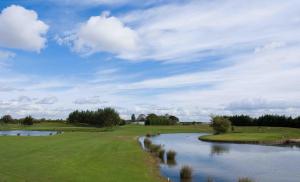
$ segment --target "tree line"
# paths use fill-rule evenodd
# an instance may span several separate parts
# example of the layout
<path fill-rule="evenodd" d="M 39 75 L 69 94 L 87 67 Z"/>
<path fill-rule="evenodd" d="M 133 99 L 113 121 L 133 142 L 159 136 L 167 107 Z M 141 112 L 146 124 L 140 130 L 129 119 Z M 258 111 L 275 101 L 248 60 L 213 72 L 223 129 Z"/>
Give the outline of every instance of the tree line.
<path fill-rule="evenodd" d="M 168 115 L 157 115 L 152 113 L 152 114 L 147 115 L 147 117 L 145 119 L 145 125 L 174 125 L 178 123 L 179 121 L 179 120 L 176 116 Z"/>
<path fill-rule="evenodd" d="M 0 118 L 0 124 L 15 124 L 28 125 L 32 125 L 36 123 L 47 122 L 62 122 L 65 120 L 55 119 L 56 120 L 41 118 L 43 119 L 36 119 L 31 116 L 30 115 L 23 118 L 19 118 L 19 119 L 14 118 L 10 115 L 5 115 Z"/>
<path fill-rule="evenodd" d="M 281 127 L 285 127 L 300 128 L 300 116 L 293 118 L 291 116 L 279 115 L 272 115 L 266 114 L 268 115 L 263 115 L 259 117 L 253 117 L 246 115 L 242 115 L 224 116 L 221 117 L 228 118 L 232 125 L 237 126 L 262 126 Z"/>
<path fill-rule="evenodd" d="M 120 117 L 118 112 L 115 109 L 111 108 L 106 108 L 102 109 L 99 109 L 95 111 L 85 110 L 87 111 L 79 111 L 77 110 L 69 114 L 67 121 L 68 123 L 79 124 L 85 124 L 100 127 L 110 127 L 122 124 L 122 121 Z"/>

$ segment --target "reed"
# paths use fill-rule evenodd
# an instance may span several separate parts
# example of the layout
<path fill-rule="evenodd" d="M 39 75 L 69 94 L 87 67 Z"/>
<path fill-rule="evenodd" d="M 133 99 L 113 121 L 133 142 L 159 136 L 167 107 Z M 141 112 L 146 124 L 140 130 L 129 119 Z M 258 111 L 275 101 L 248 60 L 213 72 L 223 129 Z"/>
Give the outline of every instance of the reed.
<path fill-rule="evenodd" d="M 180 178 L 183 179 L 191 179 L 192 177 L 192 168 L 188 166 L 183 166 L 180 171 Z"/>
<path fill-rule="evenodd" d="M 167 160 L 170 161 L 174 161 L 176 156 L 176 152 L 172 150 L 169 150 L 167 153 Z"/>

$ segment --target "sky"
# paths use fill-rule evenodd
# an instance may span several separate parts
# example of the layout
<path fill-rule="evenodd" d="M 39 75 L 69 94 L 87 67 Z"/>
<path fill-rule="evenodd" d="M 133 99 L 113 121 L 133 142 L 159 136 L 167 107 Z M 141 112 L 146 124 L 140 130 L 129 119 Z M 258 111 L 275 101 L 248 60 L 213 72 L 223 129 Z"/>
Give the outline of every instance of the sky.
<path fill-rule="evenodd" d="M 66 118 L 70 112 L 76 109 L 81 110 L 114 107 L 126 120 L 133 112 L 137 115 L 143 113 L 172 114 L 177 116 L 183 121 L 209 121 L 210 115 L 219 115 L 248 114 L 255 117 L 264 114 L 283 114 L 296 117 L 300 112 L 300 0 L 254 0 L 250 1 L 230 0 L 68 0 L 0 0 L 0 115 L 9 114 L 16 118 L 32 115 L 37 118 Z"/>

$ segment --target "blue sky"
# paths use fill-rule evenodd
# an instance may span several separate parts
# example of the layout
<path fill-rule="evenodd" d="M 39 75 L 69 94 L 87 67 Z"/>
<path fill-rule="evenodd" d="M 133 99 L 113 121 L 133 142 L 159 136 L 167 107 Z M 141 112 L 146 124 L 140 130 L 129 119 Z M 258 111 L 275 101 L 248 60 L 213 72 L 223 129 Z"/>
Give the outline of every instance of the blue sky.
<path fill-rule="evenodd" d="M 137 114 L 153 112 L 160 114 L 174 114 L 187 121 L 197 120 L 208 121 L 211 114 L 249 114 L 255 116 L 268 113 L 275 114 L 298 115 L 300 110 L 300 2 L 295 0 L 279 1 L 263 1 L 255 0 L 247 3 L 233 0 L 220 1 L 194 0 L 173 1 L 167 0 L 148 0 L 143 2 L 135 0 L 51 0 L 47 1 L 31 0 L 6 0 L 0 2 L 0 115 L 10 114 L 16 117 L 23 117 L 30 114 L 36 117 L 65 118 L 69 112 L 75 109 L 95 109 L 101 107 L 115 107 L 125 119 L 133 113 Z"/>

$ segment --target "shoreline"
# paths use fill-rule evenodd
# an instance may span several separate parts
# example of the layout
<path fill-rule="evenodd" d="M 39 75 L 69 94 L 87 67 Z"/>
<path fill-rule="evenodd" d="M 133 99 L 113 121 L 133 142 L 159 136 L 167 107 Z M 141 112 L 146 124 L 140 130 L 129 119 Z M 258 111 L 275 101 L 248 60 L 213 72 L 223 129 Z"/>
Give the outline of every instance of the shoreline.
<path fill-rule="evenodd" d="M 227 140 L 215 139 L 211 139 L 203 138 L 203 136 L 199 136 L 198 139 L 205 142 L 220 143 L 224 143 L 241 144 L 249 144 L 266 145 L 292 145 L 300 146 L 300 139 L 288 139 L 280 140 L 266 141 L 252 140 L 254 141 L 248 140 L 250 141 L 244 140 Z M 211 136 L 209 135 L 203 135 L 206 136 Z"/>

